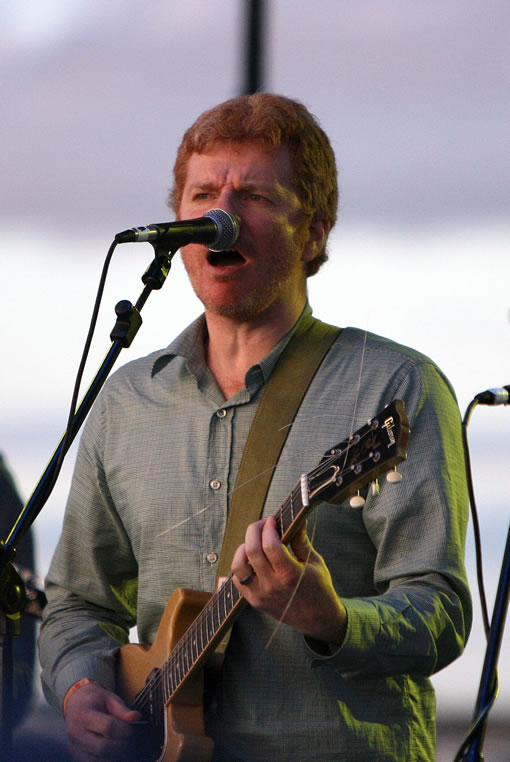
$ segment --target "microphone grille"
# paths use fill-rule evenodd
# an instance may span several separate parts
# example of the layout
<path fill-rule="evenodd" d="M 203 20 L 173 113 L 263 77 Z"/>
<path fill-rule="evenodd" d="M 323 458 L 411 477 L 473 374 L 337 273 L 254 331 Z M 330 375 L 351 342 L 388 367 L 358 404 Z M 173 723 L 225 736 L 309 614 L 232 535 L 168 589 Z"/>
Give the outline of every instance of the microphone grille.
<path fill-rule="evenodd" d="M 212 251 L 221 251 L 232 248 L 238 239 L 240 228 L 240 222 L 237 217 L 221 209 L 211 209 L 202 216 L 212 219 L 215 223 L 218 231 L 215 240 L 207 247 Z"/>

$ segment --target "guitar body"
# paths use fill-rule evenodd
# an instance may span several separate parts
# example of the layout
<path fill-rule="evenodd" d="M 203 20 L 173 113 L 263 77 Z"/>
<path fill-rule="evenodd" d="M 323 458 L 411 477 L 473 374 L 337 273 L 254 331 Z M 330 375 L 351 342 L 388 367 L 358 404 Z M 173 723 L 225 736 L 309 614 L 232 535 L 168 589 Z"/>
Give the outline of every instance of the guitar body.
<path fill-rule="evenodd" d="M 142 725 L 139 741 L 133 754 L 133 760 L 148 762 L 209 762 L 213 751 L 213 741 L 205 735 L 202 704 L 203 696 L 203 676 L 201 670 L 197 670 L 185 682 L 174 697 L 165 706 L 161 726 L 148 728 Z M 165 662 L 173 649 L 210 598 L 212 594 L 191 590 L 177 589 L 168 601 L 153 644 L 149 647 L 137 644 L 127 644 L 120 649 L 118 671 L 118 691 L 127 704 L 132 706 L 138 693 L 143 689 L 150 674 Z"/>

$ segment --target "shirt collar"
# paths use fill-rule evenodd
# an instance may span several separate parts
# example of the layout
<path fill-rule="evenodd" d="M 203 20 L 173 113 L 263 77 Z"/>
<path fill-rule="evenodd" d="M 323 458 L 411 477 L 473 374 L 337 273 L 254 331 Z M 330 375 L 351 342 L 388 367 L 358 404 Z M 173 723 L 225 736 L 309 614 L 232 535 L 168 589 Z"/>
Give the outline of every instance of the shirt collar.
<path fill-rule="evenodd" d="M 207 330 L 204 313 L 194 321 L 156 357 L 151 374 L 153 378 L 168 365 L 174 357 L 181 357 L 185 359 L 188 370 L 198 379 L 206 371 L 204 344 L 203 340 Z M 245 378 L 246 388 L 250 391 L 254 391 L 263 383 L 267 382 L 276 363 L 292 336 L 300 325 L 313 320 L 311 307 L 307 302 L 300 316 L 291 328 L 265 358 L 251 367 L 247 372 Z"/>

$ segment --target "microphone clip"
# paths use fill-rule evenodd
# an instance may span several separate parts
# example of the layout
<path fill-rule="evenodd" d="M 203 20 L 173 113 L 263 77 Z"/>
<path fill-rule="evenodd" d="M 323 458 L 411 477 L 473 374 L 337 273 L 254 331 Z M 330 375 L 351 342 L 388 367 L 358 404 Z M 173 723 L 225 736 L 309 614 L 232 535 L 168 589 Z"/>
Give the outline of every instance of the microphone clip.
<path fill-rule="evenodd" d="M 505 405 L 510 403 L 510 385 L 497 388 L 488 389 L 476 395 L 475 399 L 479 404 L 486 405 Z"/>

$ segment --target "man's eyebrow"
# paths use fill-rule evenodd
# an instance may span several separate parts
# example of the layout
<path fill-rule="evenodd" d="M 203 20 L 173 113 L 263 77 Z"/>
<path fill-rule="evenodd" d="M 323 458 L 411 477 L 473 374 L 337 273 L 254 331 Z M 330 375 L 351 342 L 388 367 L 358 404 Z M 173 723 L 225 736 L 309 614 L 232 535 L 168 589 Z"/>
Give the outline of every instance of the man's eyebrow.
<path fill-rule="evenodd" d="M 259 181 L 256 179 L 248 179 L 244 180 L 240 180 L 238 184 L 241 189 L 246 189 L 257 188 L 268 192 L 272 190 L 277 190 L 278 184 L 267 183 L 263 181 Z M 214 188 L 223 184 L 220 182 L 212 180 L 204 180 L 202 181 L 197 181 L 189 185 L 189 189 L 204 188 Z"/>
<path fill-rule="evenodd" d="M 198 189 L 203 190 L 212 189 L 218 186 L 212 181 L 204 181 L 202 182 L 198 182 L 194 183 L 189 186 L 189 189 L 193 191 Z"/>
<path fill-rule="evenodd" d="M 258 193 L 270 197 L 280 196 L 284 195 L 283 187 L 278 183 L 274 184 L 270 184 L 263 182 L 259 182 L 255 179 L 241 180 L 235 190 L 235 192 L 241 192 Z M 199 192 L 205 192 L 216 191 L 222 186 L 222 182 L 217 182 L 213 180 L 196 181 L 189 185 L 187 192 L 191 194 Z"/>
<path fill-rule="evenodd" d="M 262 191 L 266 193 L 275 192 L 278 186 L 274 184 L 269 184 L 255 180 L 248 180 L 240 184 L 242 188 L 247 190 L 254 189 Z"/>

